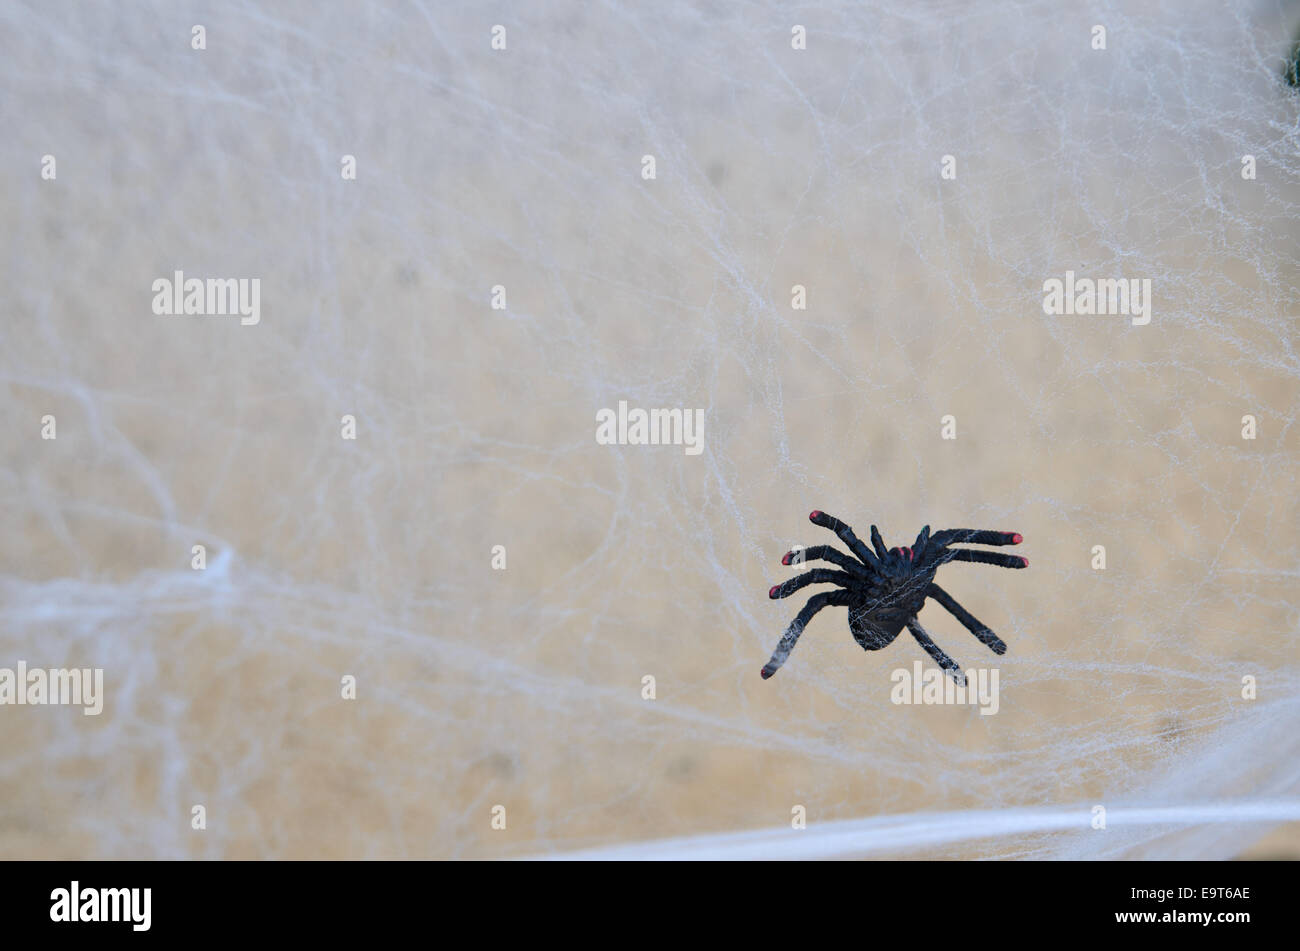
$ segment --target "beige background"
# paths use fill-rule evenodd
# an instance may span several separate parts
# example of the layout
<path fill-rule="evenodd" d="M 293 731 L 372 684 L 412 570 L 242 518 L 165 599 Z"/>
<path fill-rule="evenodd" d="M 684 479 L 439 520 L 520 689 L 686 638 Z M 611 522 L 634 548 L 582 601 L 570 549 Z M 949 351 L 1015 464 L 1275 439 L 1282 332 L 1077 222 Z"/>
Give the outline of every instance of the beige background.
<path fill-rule="evenodd" d="M 986 3 L 666 4 L 73 4 L 19 3 L 0 13 L 0 206 L 5 212 L 0 300 L 0 665 L 103 666 L 109 697 L 99 719 L 65 708 L 0 707 L 0 855 L 8 857 L 512 857 L 788 825 L 796 803 L 816 822 L 940 810 L 988 810 L 964 829 L 985 838 L 893 848 L 875 854 L 1004 857 L 1225 857 L 1300 853 L 1300 824 L 1158 826 L 1024 836 L 997 834 L 991 818 L 1021 810 L 1300 800 L 1300 651 L 1297 647 L 1298 95 L 1277 82 L 1294 8 L 1172 2 L 1133 4 Z M 889 703 L 889 672 L 924 656 L 909 638 L 869 655 L 849 638 L 842 608 L 822 613 L 776 679 L 757 674 L 802 599 L 767 600 L 787 547 L 831 540 L 805 520 L 816 507 L 903 545 L 925 524 L 1022 531 L 1028 572 L 953 564 L 939 581 L 1005 639 L 1000 714 Z M 1154 281 L 1153 322 L 1043 316 L 1041 283 L 1068 270 Z M 178 268 L 190 276 L 261 278 L 262 323 L 152 315 L 150 283 Z M 595 444 L 595 411 L 618 403 L 705 409 L 705 451 Z M 995 659 L 936 605 L 921 615 L 940 645 L 968 667 Z M 189 569 L 193 544 L 209 546 L 208 570 Z M 359 700 L 339 699 L 343 674 L 359 678 Z M 808 50 L 790 49 L 792 23 L 808 27 Z M 342 155 L 357 156 L 358 181 L 340 180 Z M 791 285 L 808 287 L 808 310 L 790 309 Z M 507 26 L 507 51 L 488 48 L 494 23 Z M 207 50 L 189 49 L 192 24 L 207 26 Z M 38 438 L 45 413 L 58 417 L 58 440 Z M 1109 29 L 1105 52 L 1089 49 L 1094 23 Z M 939 439 L 942 415 L 957 416 L 958 439 Z M 1259 439 L 1241 440 L 1242 415 L 1258 417 Z M 957 180 L 939 180 L 942 155 L 957 157 Z M 356 442 L 339 438 L 344 413 L 358 418 Z M 57 181 L 38 178 L 44 154 L 57 157 Z M 507 830 L 489 828 L 492 805 L 507 806 Z M 207 807 L 207 831 L 189 828 L 194 803 Z M 508 569 L 491 570 L 491 546 L 506 545 Z M 494 284 L 507 287 L 507 310 L 487 306 Z M 1258 677 L 1259 699 L 1240 699 L 1244 675 Z M 642 155 L 657 157 L 657 180 L 640 178 Z M 1258 179 L 1241 179 L 1242 155 L 1256 156 Z"/>

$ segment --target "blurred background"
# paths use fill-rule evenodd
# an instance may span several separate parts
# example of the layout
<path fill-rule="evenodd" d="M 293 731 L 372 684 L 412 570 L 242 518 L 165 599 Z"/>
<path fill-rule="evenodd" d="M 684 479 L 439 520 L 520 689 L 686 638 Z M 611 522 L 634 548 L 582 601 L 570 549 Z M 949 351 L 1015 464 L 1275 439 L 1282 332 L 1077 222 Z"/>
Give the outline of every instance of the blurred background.
<path fill-rule="evenodd" d="M 0 856 L 15 858 L 488 858 L 545 855 L 718 833 L 787 828 L 798 805 L 809 823 L 940 811 L 1119 808 L 1300 801 L 1298 516 L 1300 96 L 1281 79 L 1300 10 L 1281 1 L 760 3 L 30 3 L 0 7 L 0 263 L 0 666 L 103 667 L 106 709 L 0 706 Z M 1000 669 L 1000 712 L 891 704 L 891 671 L 926 658 L 906 634 L 885 652 L 863 653 L 838 608 L 821 612 L 774 680 L 757 675 L 804 598 L 768 601 L 788 548 L 834 540 L 806 520 L 814 507 L 906 545 L 923 524 L 1023 532 L 1029 571 L 951 564 L 939 582 L 1011 647 L 996 659 L 936 604 L 921 619 L 959 664 Z M 888 857 L 1179 858 L 1296 857 L 1300 823 L 1163 824 L 1010 836 L 973 819 L 962 835 L 859 851 Z M 179 269 L 189 277 L 261 279 L 261 321 L 154 315 L 152 282 Z M 1065 275 L 1152 280 L 1152 321 L 1044 315 L 1042 282 Z M 618 405 L 704 409 L 704 448 L 597 445 L 596 412 Z"/>

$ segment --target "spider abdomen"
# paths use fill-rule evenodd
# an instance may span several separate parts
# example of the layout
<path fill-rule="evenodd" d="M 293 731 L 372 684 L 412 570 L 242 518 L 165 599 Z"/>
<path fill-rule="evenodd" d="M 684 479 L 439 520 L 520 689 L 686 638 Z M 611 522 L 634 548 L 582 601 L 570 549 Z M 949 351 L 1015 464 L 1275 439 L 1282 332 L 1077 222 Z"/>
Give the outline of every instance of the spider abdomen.
<path fill-rule="evenodd" d="M 849 623 L 850 631 L 855 641 L 866 650 L 871 651 L 883 649 L 894 641 L 905 625 L 905 619 L 894 620 L 881 618 L 877 615 L 873 616 L 869 606 L 865 603 L 849 607 Z"/>

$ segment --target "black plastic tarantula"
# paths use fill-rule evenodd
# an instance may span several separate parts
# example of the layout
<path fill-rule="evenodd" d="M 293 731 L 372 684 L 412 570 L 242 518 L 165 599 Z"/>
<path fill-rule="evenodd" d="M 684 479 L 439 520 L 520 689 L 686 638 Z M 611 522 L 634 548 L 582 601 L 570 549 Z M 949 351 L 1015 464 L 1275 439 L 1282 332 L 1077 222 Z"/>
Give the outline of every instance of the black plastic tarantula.
<path fill-rule="evenodd" d="M 931 533 L 928 525 L 922 529 L 912 547 L 887 550 L 875 525 L 871 526 L 872 553 L 845 523 L 818 510 L 808 516 L 813 523 L 836 532 L 858 561 L 828 545 L 810 547 L 800 552 L 806 560 L 824 559 L 845 570 L 813 569 L 769 589 L 769 598 L 783 598 L 810 584 L 833 583 L 839 589 L 813 595 L 788 627 L 768 663 L 760 671 L 767 680 L 784 664 L 810 619 L 823 607 L 847 605 L 850 631 L 856 642 L 870 652 L 890 645 L 905 625 L 931 658 L 964 686 L 965 678 L 957 663 L 936 645 L 916 618 L 928 597 L 936 600 L 960 621 L 974 636 L 998 655 L 1004 654 L 1008 646 L 933 581 L 940 566 L 952 561 L 966 561 L 1019 569 L 1029 566 L 1026 558 L 976 549 L 954 549 L 947 546 L 958 543 L 997 545 L 1021 544 L 1021 534 L 983 530 L 955 529 Z M 787 552 L 781 562 L 788 566 L 797 552 Z"/>

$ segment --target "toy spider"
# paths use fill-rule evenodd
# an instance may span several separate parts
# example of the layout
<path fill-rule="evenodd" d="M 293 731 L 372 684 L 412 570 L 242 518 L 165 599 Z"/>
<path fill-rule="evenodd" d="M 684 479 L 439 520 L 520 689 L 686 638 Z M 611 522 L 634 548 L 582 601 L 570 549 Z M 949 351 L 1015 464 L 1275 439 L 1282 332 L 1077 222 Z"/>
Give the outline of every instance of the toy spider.
<path fill-rule="evenodd" d="M 916 617 L 928 598 L 933 598 L 958 619 L 976 638 L 1000 656 L 1008 646 L 933 581 L 940 566 L 952 561 L 984 563 L 1009 568 L 1026 568 L 1027 558 L 982 550 L 947 547 L 956 543 L 996 545 L 1020 544 L 1024 538 L 1017 533 L 963 529 L 944 530 L 931 535 L 928 525 L 922 529 L 912 547 L 887 549 L 875 525 L 871 526 L 872 553 L 845 523 L 818 510 L 808 516 L 814 524 L 834 531 L 859 560 L 855 560 L 829 545 L 808 547 L 801 552 L 807 560 L 823 559 L 845 570 L 813 569 L 769 589 L 769 598 L 783 598 L 810 584 L 833 583 L 839 590 L 814 594 L 787 628 L 769 662 L 760 671 L 764 680 L 770 678 L 785 662 L 811 618 L 826 605 L 847 606 L 850 631 L 856 642 L 870 652 L 890 645 L 905 625 L 931 658 L 964 687 L 966 678 L 956 663 L 934 643 Z M 788 566 L 796 552 L 788 552 L 781 561 Z"/>

